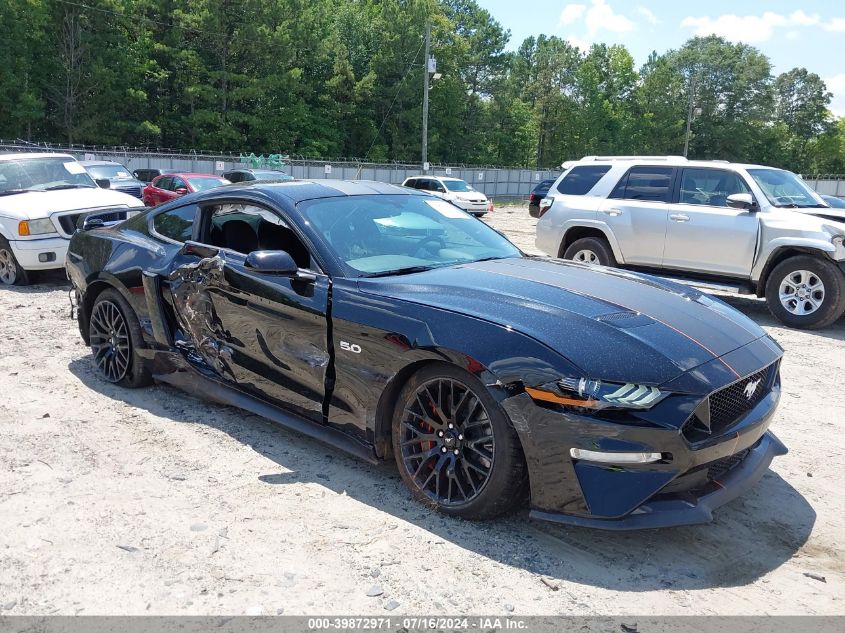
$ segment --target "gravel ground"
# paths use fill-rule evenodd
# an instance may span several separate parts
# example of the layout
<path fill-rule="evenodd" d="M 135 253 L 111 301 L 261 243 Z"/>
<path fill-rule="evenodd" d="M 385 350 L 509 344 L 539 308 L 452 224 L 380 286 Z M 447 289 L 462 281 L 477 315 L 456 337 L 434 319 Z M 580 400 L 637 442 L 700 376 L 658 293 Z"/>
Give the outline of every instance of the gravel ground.
<path fill-rule="evenodd" d="M 42 277 L 32 288 L 0 290 L 0 614 L 573 614 L 843 614 L 845 593 L 845 496 L 842 473 L 845 417 L 845 322 L 815 333 L 787 330 L 774 323 L 761 301 L 731 297 L 728 301 L 763 325 L 787 350 L 783 368 L 784 397 L 773 427 L 790 450 L 751 492 L 719 510 L 712 525 L 618 534 L 549 525 L 528 520 L 525 513 L 482 524 L 442 518 L 411 502 L 392 466 L 373 468 L 317 443 L 272 426 L 254 415 L 203 402 L 161 385 L 133 392 L 98 381 L 69 313 L 68 288 L 60 276 Z M 523 208 L 501 207 L 488 220 L 528 251 L 533 250 L 534 222 Z"/>

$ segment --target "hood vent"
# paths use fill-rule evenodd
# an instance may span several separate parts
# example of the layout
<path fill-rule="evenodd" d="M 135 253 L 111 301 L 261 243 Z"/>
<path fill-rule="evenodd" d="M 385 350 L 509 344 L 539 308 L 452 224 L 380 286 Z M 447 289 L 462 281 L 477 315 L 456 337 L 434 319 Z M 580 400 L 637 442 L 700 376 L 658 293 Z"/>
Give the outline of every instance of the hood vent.
<path fill-rule="evenodd" d="M 600 315 L 596 320 L 621 329 L 626 329 L 650 325 L 656 322 L 653 319 L 643 314 L 631 311 L 623 311 Z"/>

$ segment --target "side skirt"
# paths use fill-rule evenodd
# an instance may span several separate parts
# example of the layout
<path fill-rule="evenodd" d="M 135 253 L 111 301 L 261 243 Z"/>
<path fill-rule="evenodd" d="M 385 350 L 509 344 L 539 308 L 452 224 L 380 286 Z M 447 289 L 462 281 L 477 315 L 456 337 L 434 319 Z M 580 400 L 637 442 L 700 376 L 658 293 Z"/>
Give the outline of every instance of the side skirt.
<path fill-rule="evenodd" d="M 338 430 L 309 420 L 269 404 L 226 383 L 203 375 L 189 366 L 186 368 L 153 375 L 155 380 L 168 384 L 205 399 L 242 409 L 265 418 L 289 430 L 300 433 L 348 453 L 371 464 L 381 464 L 372 447 L 361 443 Z"/>

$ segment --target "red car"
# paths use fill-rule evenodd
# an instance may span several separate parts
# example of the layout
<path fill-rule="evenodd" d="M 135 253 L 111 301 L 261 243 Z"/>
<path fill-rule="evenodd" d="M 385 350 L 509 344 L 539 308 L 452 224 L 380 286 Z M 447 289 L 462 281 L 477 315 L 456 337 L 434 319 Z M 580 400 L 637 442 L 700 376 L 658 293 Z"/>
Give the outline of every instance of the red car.
<path fill-rule="evenodd" d="M 189 193 L 201 191 L 230 183 L 226 179 L 212 174 L 192 173 L 171 173 L 158 176 L 143 189 L 143 201 L 146 206 L 150 207 L 158 205 Z"/>

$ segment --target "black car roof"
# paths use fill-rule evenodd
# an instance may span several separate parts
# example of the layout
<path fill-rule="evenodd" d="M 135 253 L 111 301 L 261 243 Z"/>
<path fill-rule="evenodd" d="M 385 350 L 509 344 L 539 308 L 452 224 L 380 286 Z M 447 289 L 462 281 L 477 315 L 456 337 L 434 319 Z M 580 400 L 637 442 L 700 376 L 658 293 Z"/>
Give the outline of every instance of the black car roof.
<path fill-rule="evenodd" d="M 282 198 L 291 203 L 295 204 L 306 200 L 335 197 L 382 194 L 420 195 L 428 194 L 396 185 L 374 181 L 326 180 L 292 180 L 280 182 L 267 182 L 255 181 L 248 183 L 238 183 L 234 185 L 228 185 L 222 189 L 210 189 L 203 198 L 210 198 L 219 197 L 224 191 L 226 195 L 235 194 L 239 191 L 261 193 L 277 199 Z"/>

